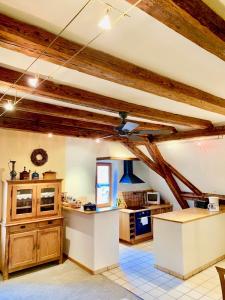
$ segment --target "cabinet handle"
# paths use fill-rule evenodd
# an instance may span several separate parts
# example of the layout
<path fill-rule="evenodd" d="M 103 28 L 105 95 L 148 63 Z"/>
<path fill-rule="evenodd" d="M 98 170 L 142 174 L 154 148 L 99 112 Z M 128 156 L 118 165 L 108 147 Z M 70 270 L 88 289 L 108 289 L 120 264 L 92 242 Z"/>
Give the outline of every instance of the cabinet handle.
<path fill-rule="evenodd" d="M 25 225 L 21 225 L 20 227 L 21 229 L 25 229 L 27 227 Z"/>
<path fill-rule="evenodd" d="M 52 221 L 48 221 L 48 224 L 53 224 L 53 222 Z"/>

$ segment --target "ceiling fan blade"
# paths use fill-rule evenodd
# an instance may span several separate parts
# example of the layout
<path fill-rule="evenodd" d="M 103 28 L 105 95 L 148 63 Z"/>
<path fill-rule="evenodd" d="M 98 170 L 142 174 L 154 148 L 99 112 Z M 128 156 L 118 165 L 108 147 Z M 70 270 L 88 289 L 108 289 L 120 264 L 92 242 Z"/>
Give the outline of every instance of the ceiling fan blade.
<path fill-rule="evenodd" d="M 139 124 L 131 122 L 126 122 L 124 126 L 123 125 L 122 130 L 124 130 L 129 131 L 129 132 L 134 130 L 135 129 L 139 126 Z"/>
<path fill-rule="evenodd" d="M 169 130 L 141 130 L 139 131 L 135 131 L 131 133 L 134 135 L 164 135 L 171 134 L 171 131 Z"/>
<path fill-rule="evenodd" d="M 116 135 L 110 135 L 102 137 L 95 139 L 99 141 L 112 137 L 116 137 Z"/>
<path fill-rule="evenodd" d="M 143 141 L 143 137 L 136 135 L 131 135 L 133 134 L 127 136 L 129 140 L 139 142 Z"/>

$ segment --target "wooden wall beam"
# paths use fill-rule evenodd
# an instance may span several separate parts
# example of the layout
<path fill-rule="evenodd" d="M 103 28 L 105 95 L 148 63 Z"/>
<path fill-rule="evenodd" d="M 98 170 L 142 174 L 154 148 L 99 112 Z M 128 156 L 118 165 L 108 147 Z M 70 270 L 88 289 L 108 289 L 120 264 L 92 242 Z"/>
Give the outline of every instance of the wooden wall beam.
<path fill-rule="evenodd" d="M 193 192 L 196 194 L 201 196 L 202 194 L 202 192 L 194 185 L 185 177 L 177 170 L 170 164 L 164 160 L 164 162 L 170 170 L 174 176 L 175 176 L 185 185 Z"/>
<path fill-rule="evenodd" d="M 216 136 L 225 135 L 225 126 L 218 126 L 213 128 L 202 130 L 197 130 L 185 131 L 174 133 L 167 135 L 162 135 L 156 136 L 151 139 L 153 142 L 158 143 L 168 141 L 184 140 L 189 139 L 205 137 Z"/>
<path fill-rule="evenodd" d="M 154 161 L 159 165 L 162 171 L 163 177 L 173 194 L 175 198 L 178 202 L 180 205 L 182 209 L 188 208 L 189 206 L 186 200 L 182 197 L 180 188 L 179 187 L 174 177 L 173 176 L 171 171 L 169 167 L 165 163 L 164 159 L 161 154 L 158 148 L 155 144 L 149 142 L 146 146 L 146 147 Z"/>
<path fill-rule="evenodd" d="M 55 105 L 45 103 L 37 101 L 26 99 L 22 99 L 16 106 L 16 111 L 21 111 L 34 113 L 38 113 L 44 115 L 52 116 L 82 121 L 87 122 L 93 122 L 98 124 L 102 124 L 115 127 L 121 123 L 121 119 L 118 117 L 109 116 L 105 114 L 96 113 L 88 111 L 78 109 L 74 109 L 66 107 Z M 171 130 L 171 132 L 176 132 L 175 128 L 171 126 L 154 123 L 146 122 L 142 122 L 138 121 L 137 123 L 139 124 L 138 130 L 161 130 L 159 129 Z M 16 99 L 13 97 L 8 95 L 4 98 L 14 101 Z M 4 101 L 0 102 L 0 107 L 4 107 Z M 0 98 L 4 95 L 0 93 Z M 132 121 L 129 117 L 128 120 Z"/>
<path fill-rule="evenodd" d="M 138 5 L 138 7 L 156 19 L 185 37 L 199 46 L 217 56 L 223 60 L 225 60 L 225 21 L 205 4 L 202 0 L 159 0 L 155 1 L 149 0 L 142 0 Z M 127 0 L 129 3 L 134 4 L 135 0 Z"/>
<path fill-rule="evenodd" d="M 215 96 L 198 89 L 157 74 L 149 70 L 144 69 L 128 62 L 91 48 L 87 48 L 67 64 L 66 67 L 94 76 L 123 85 L 127 86 L 170 99 L 183 103 L 198 107 L 221 114 L 225 114 L 225 108 L 224 99 Z M 36 57 L 45 50 L 47 51 L 40 58 L 58 64 L 65 63 L 75 53 L 82 47 L 79 44 L 60 37 L 50 49 L 45 49 L 55 37 L 55 35 L 40 28 L 22 22 L 1 14 L 0 17 L 0 46 L 12 50 L 31 56 Z M 154 115 L 149 114 L 153 120 L 162 121 L 163 116 L 165 121 L 185 125 L 185 120 L 175 119 L 170 119 L 168 114 L 158 114 L 158 119 L 156 109 Z M 149 0 L 142 1 L 147 8 L 152 9 L 153 3 Z M 165 0 L 165 8 L 163 5 L 159 13 L 163 12 L 168 6 L 167 2 L 170 3 L 170 0 Z M 142 112 L 136 109 L 132 113 L 136 115 L 143 116 Z M 195 126 L 200 124 L 195 124 L 194 119 L 191 125 L 186 123 L 186 125 Z M 220 47 L 221 53 L 225 53 L 224 47 Z M 160 1 L 154 1 L 154 3 L 160 3 Z M 214 38 L 211 43 L 215 44 Z M 181 27 L 186 24 L 183 22 Z"/>
<path fill-rule="evenodd" d="M 135 144 L 128 141 L 127 142 L 121 141 L 122 144 L 132 153 L 139 159 L 143 162 L 151 169 L 157 173 L 158 175 L 162 176 L 162 172 L 158 165 L 154 162 L 148 157 L 139 149 L 137 147 Z"/>
<path fill-rule="evenodd" d="M 154 150 L 156 147 L 156 145 L 151 143 L 148 139 L 149 138 L 145 138 L 145 145 L 148 151 L 152 158 L 153 157 L 158 154 L 156 153 L 158 152 L 162 159 L 164 164 L 168 167 L 172 174 L 178 179 L 185 185 L 194 193 L 198 195 L 202 195 L 202 192 L 194 185 L 185 177 L 183 175 L 164 159 L 159 151 L 159 149 L 157 148 L 158 150 Z M 150 147 L 150 145 L 154 145 L 154 147 Z"/>
<path fill-rule="evenodd" d="M 83 90 L 73 87 L 56 83 L 51 81 L 46 81 L 34 90 L 34 95 L 36 95 L 56 99 L 66 102 L 94 108 L 102 110 L 114 112 L 123 111 L 128 112 L 131 116 L 144 118 L 149 120 L 153 120 L 168 123 L 174 123 L 188 126 L 204 128 L 211 127 L 212 125 L 210 121 L 195 118 L 171 113 L 128 102 L 108 97 Z M 6 85 L 10 85 L 16 81 L 22 73 L 20 72 L 2 67 L 0 67 L 0 83 Z M 29 76 L 25 75 L 16 85 L 16 89 L 20 91 L 32 92 L 33 88 L 29 86 L 28 82 Z"/>
<path fill-rule="evenodd" d="M 225 195 L 218 194 L 212 193 L 202 193 L 202 195 L 200 195 L 193 193 L 186 192 L 182 192 L 182 196 L 187 199 L 190 200 L 197 200 L 195 199 L 205 200 L 209 197 L 211 196 L 216 197 L 217 197 L 222 200 L 225 200 Z"/>

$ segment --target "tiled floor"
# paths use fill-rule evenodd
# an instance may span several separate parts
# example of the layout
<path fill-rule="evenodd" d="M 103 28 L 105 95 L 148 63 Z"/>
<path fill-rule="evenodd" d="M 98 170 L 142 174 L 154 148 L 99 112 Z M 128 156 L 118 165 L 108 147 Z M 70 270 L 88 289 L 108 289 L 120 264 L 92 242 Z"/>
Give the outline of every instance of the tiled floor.
<path fill-rule="evenodd" d="M 175 299 L 184 300 L 191 300 L 195 299 L 208 300 L 217 300 L 222 299 L 221 289 L 218 275 L 214 266 L 209 268 L 187 280 L 183 281 L 154 268 L 154 263 L 153 242 L 151 241 L 132 246 L 128 246 L 123 244 L 120 245 L 120 267 L 103 273 L 105 276 L 139 296 L 143 299 L 150 300 L 156 299 L 163 300 L 171 300 Z M 225 268 L 225 260 L 216 264 Z"/>

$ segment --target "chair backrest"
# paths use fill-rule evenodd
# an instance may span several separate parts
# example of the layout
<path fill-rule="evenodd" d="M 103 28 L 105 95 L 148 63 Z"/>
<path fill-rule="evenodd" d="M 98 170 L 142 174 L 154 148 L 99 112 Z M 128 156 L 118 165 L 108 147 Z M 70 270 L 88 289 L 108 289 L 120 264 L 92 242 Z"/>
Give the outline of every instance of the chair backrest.
<path fill-rule="evenodd" d="M 225 269 L 220 267 L 215 266 L 217 267 L 216 268 L 220 278 L 221 286 L 223 298 L 223 300 L 225 300 Z"/>

